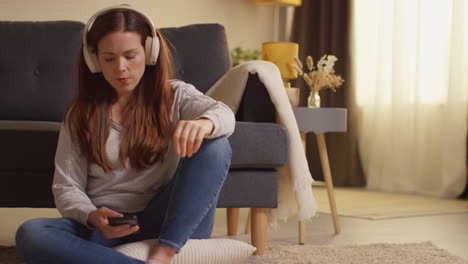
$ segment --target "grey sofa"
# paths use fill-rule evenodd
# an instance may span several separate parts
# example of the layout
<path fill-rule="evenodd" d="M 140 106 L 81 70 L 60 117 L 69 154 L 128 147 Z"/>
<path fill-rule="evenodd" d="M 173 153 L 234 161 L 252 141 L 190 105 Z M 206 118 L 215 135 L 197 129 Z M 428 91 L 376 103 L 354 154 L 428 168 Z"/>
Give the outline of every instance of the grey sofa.
<path fill-rule="evenodd" d="M 75 91 L 75 65 L 81 43 L 81 32 L 84 26 L 81 22 L 69 21 L 51 21 L 49 22 L 0 22 L 0 125 L 0 207 L 32 207 L 53 208 L 54 204 L 50 188 L 54 170 L 54 158 L 60 124 L 64 111 Z M 287 137 L 283 127 L 274 123 L 275 117 L 274 108 L 263 85 L 255 75 L 250 75 L 239 110 L 236 114 L 237 121 L 235 133 L 229 138 L 233 151 L 232 162 L 228 177 L 221 192 L 218 204 L 219 208 L 234 208 L 245 207 L 252 208 L 252 225 L 253 243 L 259 250 L 263 248 L 265 231 L 256 231 L 266 228 L 265 208 L 274 208 L 277 204 L 277 173 L 275 168 L 284 164 L 287 159 Z M 205 92 L 222 76 L 230 69 L 230 57 L 224 28 L 217 24 L 202 24 L 175 28 L 160 29 L 173 45 L 176 78 L 194 84 L 200 91 Z M 235 233 L 235 216 L 232 220 L 230 235 Z"/>

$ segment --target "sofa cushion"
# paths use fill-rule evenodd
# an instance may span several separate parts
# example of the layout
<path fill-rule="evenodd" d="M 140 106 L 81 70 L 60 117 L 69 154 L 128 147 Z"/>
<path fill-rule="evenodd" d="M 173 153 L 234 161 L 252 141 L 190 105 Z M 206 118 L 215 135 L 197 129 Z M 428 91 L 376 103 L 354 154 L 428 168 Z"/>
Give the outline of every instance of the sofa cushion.
<path fill-rule="evenodd" d="M 286 163 L 288 156 L 288 143 L 286 131 L 283 126 L 275 123 L 236 122 L 235 130 L 229 139 L 232 147 L 232 155 L 231 168 L 273 168 L 284 165 Z"/>
<path fill-rule="evenodd" d="M 82 41 L 82 33 L 83 23 L 70 21 L 53 21 L 49 22 L 0 22 L 0 89 L 3 93 L 0 97 L 0 120 L 61 121 L 63 114 L 75 91 L 75 66 Z"/>
<path fill-rule="evenodd" d="M 246 259 L 253 254 L 256 248 L 244 242 L 238 240 L 221 238 L 211 239 L 189 239 L 178 254 L 176 254 L 170 263 L 173 264 L 238 264 L 245 263 Z M 152 239 L 120 245 L 114 248 L 117 251 L 129 257 L 143 261 L 147 260 L 151 251 L 158 242 L 157 240 Z"/>
<path fill-rule="evenodd" d="M 54 207 L 53 197 L 51 191 L 51 187 L 54 170 L 54 159 L 60 127 L 60 123 L 56 122 L 24 121 L 8 121 L 0 120 L 0 146 L 2 146 L 0 153 L 0 189 L 0 207 Z"/>
<path fill-rule="evenodd" d="M 38 171 L 49 171 L 54 169 L 54 160 L 60 127 L 60 123 L 56 122 L 24 121 L 8 121 L 0 120 L 0 146 L 2 146 L 2 151 L 0 151 L 0 170 L 5 171 L 27 171 L 31 172 Z"/>
<path fill-rule="evenodd" d="M 174 58 L 175 78 L 179 79 L 192 84 L 199 90 L 204 93 L 222 76 L 230 69 L 230 54 L 228 48 L 225 30 L 223 26 L 218 24 L 196 24 L 181 27 L 161 28 L 161 31 L 170 43 L 172 54 Z"/>

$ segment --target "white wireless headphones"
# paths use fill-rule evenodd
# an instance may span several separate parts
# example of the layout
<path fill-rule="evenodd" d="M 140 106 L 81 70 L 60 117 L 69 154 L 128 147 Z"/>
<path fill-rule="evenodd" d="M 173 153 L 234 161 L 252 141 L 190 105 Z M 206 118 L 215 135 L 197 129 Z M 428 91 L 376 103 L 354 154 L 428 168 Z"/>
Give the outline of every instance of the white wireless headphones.
<path fill-rule="evenodd" d="M 133 7 L 124 5 L 119 5 L 102 9 L 92 16 L 87 23 L 83 31 L 83 55 L 86 63 L 91 72 L 94 73 L 101 72 L 97 59 L 97 55 L 91 52 L 91 47 L 88 46 L 87 41 L 87 34 L 91 28 L 94 22 L 99 16 L 112 10 L 130 10 L 135 12 L 143 16 L 149 25 L 151 30 L 152 37 L 148 36 L 145 42 L 146 65 L 155 65 L 159 54 L 160 44 L 159 39 L 156 33 L 156 30 L 152 21 L 146 14 L 139 10 Z"/>

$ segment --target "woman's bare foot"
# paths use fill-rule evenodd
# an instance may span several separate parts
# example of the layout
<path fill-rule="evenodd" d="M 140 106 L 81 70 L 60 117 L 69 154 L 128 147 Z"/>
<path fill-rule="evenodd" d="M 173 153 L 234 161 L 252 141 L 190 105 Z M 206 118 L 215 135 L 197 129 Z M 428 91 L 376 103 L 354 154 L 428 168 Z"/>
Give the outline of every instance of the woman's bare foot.
<path fill-rule="evenodd" d="M 172 249 L 163 245 L 158 245 L 153 248 L 153 249 L 148 260 L 148 264 L 169 264 L 172 259 L 176 253 L 175 250 Z"/>

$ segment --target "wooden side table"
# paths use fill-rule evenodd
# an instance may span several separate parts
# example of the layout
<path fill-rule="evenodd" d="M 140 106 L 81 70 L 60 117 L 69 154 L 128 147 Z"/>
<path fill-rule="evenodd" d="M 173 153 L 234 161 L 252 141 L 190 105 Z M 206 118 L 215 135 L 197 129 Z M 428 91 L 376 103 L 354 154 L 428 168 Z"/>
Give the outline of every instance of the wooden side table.
<path fill-rule="evenodd" d="M 333 184 L 324 134 L 330 132 L 346 132 L 347 128 L 347 109 L 343 108 L 328 108 L 324 107 L 320 108 L 296 107 L 293 107 L 294 114 L 296 118 L 299 130 L 302 132 L 302 136 L 305 148 L 305 134 L 308 132 L 312 132 L 316 134 L 316 136 L 323 173 L 331 210 L 335 233 L 340 233 L 340 228 L 339 219 L 337 213 L 336 204 L 334 195 Z M 299 244 L 305 244 L 305 221 L 299 221 Z"/>

